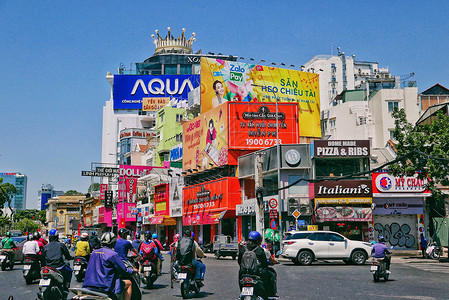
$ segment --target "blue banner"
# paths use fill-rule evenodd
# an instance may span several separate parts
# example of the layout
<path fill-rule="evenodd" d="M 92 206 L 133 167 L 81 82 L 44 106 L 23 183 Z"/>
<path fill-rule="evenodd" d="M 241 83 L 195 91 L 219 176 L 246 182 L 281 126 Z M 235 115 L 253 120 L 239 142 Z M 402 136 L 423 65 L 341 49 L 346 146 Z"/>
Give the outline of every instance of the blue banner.
<path fill-rule="evenodd" d="M 172 101 L 172 106 L 177 107 L 187 107 L 188 93 L 199 86 L 199 75 L 114 75 L 113 97 L 114 103 L 114 109 L 142 109 L 142 98 L 148 98 L 169 97 Z"/>

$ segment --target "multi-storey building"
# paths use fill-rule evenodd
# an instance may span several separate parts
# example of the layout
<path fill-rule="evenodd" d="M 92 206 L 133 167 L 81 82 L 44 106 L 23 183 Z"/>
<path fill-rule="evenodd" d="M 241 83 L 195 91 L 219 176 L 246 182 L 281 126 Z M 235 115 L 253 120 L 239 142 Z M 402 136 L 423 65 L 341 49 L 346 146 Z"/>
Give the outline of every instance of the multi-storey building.
<path fill-rule="evenodd" d="M 42 184 L 41 190 L 38 191 L 38 195 L 37 206 L 39 210 L 43 210 L 47 209 L 46 202 L 47 204 L 48 200 L 56 196 L 62 195 L 65 193 L 62 191 L 55 191 L 53 186 L 50 184 Z"/>
<path fill-rule="evenodd" d="M 0 178 L 3 178 L 3 183 L 9 183 L 15 186 L 17 190 L 16 195 L 12 199 L 11 204 L 11 208 L 16 211 L 20 210 L 24 210 L 26 207 L 27 180 L 27 176 L 23 174 L 19 173 L 12 172 L 10 173 L 0 173 Z"/>

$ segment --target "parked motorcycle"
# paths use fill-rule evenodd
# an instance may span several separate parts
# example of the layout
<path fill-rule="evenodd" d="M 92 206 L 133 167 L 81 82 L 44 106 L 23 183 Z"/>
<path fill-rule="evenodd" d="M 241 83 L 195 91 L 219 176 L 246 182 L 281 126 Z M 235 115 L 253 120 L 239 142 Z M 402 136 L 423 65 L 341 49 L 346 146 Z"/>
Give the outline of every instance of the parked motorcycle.
<path fill-rule="evenodd" d="M 24 263 L 22 273 L 23 271 L 23 276 L 25 280 L 28 285 L 32 283 L 33 283 L 33 281 L 41 278 L 40 271 L 41 270 L 40 266 L 40 262 L 37 258 L 28 256 L 27 255 L 24 259 Z"/>
<path fill-rule="evenodd" d="M 14 266 L 14 258 L 12 260 L 11 257 L 14 257 L 14 253 L 10 258 L 10 256 L 8 252 L 3 250 L 0 253 L 0 263 L 2 271 L 4 271 L 8 268 L 11 270 L 13 270 Z"/>
<path fill-rule="evenodd" d="M 75 256 L 73 267 L 75 277 L 77 281 L 77 282 L 81 282 L 84 280 L 88 262 L 85 258 L 81 256 L 77 256 L 76 258 Z"/>
<path fill-rule="evenodd" d="M 443 252 L 443 248 L 440 246 L 439 246 L 434 242 L 429 246 L 427 247 L 426 252 L 427 257 L 432 259 L 437 260 L 439 259 Z"/>
<path fill-rule="evenodd" d="M 40 279 L 39 286 L 39 291 L 37 295 L 39 299 L 44 300 L 57 300 L 64 299 L 64 284 L 63 286 L 64 279 L 62 273 L 58 270 L 51 267 L 46 266 L 41 268 L 41 275 L 42 279 Z"/>
<path fill-rule="evenodd" d="M 264 287 L 262 279 L 260 276 L 247 274 L 243 274 L 239 280 L 240 286 L 240 290 L 241 290 L 239 299 L 244 300 L 254 300 L 259 299 L 261 300 L 266 299 L 266 291 Z"/>
<path fill-rule="evenodd" d="M 381 277 L 382 279 L 383 277 L 384 281 L 387 281 L 391 272 L 387 269 L 387 265 L 386 260 L 391 258 L 391 255 L 386 255 L 384 259 L 380 259 L 374 258 L 370 270 L 373 275 L 373 278 L 375 282 L 379 282 Z"/>
<path fill-rule="evenodd" d="M 144 259 L 141 264 L 142 264 L 141 271 L 141 281 L 145 284 L 147 289 L 150 289 L 153 285 L 157 278 L 157 270 L 156 266 L 153 262 L 148 259 Z"/>
<path fill-rule="evenodd" d="M 183 266 L 179 266 L 179 270 L 177 276 L 179 277 L 177 277 L 180 282 L 181 290 L 181 296 L 185 299 L 189 297 L 191 292 L 192 293 L 199 294 L 201 287 L 196 283 L 195 276 L 195 270 L 193 266 L 194 265 L 187 265 Z"/>

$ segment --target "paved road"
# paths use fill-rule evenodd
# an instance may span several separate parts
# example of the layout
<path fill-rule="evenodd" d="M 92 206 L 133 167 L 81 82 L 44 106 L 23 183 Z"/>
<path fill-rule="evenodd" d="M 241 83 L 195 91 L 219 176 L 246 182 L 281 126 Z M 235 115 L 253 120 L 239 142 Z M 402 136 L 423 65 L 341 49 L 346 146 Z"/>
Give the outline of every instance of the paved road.
<path fill-rule="evenodd" d="M 319 262 L 307 267 L 296 266 L 288 261 L 283 261 L 275 267 L 278 274 L 278 293 L 282 299 L 410 299 L 449 299 L 449 293 L 448 276 L 449 264 L 414 260 L 410 261 L 402 259 L 392 264 L 392 274 L 388 282 L 374 283 L 369 270 L 369 265 L 361 266 L 346 265 L 341 262 Z M 238 267 L 236 262 L 229 258 L 217 259 L 211 257 L 204 259 L 207 268 L 205 286 L 197 298 L 202 299 L 238 299 L 239 294 L 237 280 Z M 19 264 L 13 271 L 0 272 L 1 299 L 6 299 L 8 295 L 14 295 L 14 299 L 36 299 L 37 284 L 27 286 L 22 277 L 21 268 Z M 153 289 L 149 290 L 143 289 L 144 299 L 181 299 L 179 284 L 175 284 L 174 289 L 170 289 L 168 269 L 168 262 L 163 267 L 164 274 L 157 280 Z M 73 278 L 72 286 L 80 286 Z"/>

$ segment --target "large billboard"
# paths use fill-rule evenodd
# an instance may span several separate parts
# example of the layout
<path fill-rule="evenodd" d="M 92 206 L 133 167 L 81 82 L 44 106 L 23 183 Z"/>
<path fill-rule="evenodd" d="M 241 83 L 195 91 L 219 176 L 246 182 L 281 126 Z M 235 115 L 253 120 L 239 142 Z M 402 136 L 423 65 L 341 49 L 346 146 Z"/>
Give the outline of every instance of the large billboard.
<path fill-rule="evenodd" d="M 167 97 L 172 101 L 171 105 L 175 107 L 187 107 L 188 93 L 199 86 L 199 75 L 114 75 L 113 95 L 114 103 L 114 109 L 144 109 L 143 104 L 146 103 L 149 108 L 144 110 L 155 110 L 158 106 L 153 104 L 157 104 L 166 103 Z M 161 98 L 161 101 L 156 101 L 156 98 Z"/>
<path fill-rule="evenodd" d="M 279 103 L 277 117 L 276 114 L 276 104 L 272 103 L 247 103 L 240 102 L 236 103 L 229 103 L 228 120 L 229 118 L 229 149 L 239 149 L 254 150 L 266 148 L 276 145 L 277 141 L 281 144 L 295 144 L 299 143 L 298 125 L 298 105 L 294 103 Z M 276 127 L 279 127 L 279 138 L 277 138 L 277 131 Z M 275 123 L 277 118 L 278 124 Z"/>
<path fill-rule="evenodd" d="M 320 118 L 319 74 L 317 74 L 293 70 L 270 67 L 253 64 L 235 62 L 202 57 L 201 62 L 201 112 L 203 113 L 228 101 L 259 102 L 294 102 L 299 104 L 299 121 L 300 135 L 310 137 L 321 137 Z"/>
<path fill-rule="evenodd" d="M 228 164 L 228 147 L 227 136 L 228 132 L 227 119 L 227 103 L 201 114 L 196 118 L 183 124 L 183 170 L 194 169 L 206 170 L 211 167 L 226 165 Z"/>

